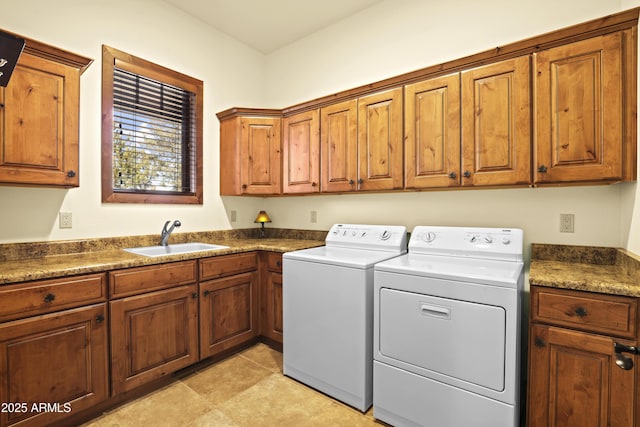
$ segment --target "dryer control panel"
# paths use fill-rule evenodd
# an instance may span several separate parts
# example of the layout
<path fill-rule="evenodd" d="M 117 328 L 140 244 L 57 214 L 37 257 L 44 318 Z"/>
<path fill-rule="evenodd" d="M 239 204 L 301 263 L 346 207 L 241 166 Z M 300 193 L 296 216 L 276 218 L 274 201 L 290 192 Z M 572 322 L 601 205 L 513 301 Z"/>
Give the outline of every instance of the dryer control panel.
<path fill-rule="evenodd" d="M 417 226 L 413 230 L 409 244 L 409 252 L 414 253 L 452 256 L 515 261 L 522 261 L 523 255 L 523 233 L 522 229 L 500 228 L 447 227 L 433 226 Z"/>
<path fill-rule="evenodd" d="M 382 225 L 343 224 L 336 224 L 332 226 L 327 235 L 325 241 L 326 246 L 333 246 L 386 251 L 390 251 L 404 253 L 407 249 L 407 238 L 406 227 L 402 226 Z"/>

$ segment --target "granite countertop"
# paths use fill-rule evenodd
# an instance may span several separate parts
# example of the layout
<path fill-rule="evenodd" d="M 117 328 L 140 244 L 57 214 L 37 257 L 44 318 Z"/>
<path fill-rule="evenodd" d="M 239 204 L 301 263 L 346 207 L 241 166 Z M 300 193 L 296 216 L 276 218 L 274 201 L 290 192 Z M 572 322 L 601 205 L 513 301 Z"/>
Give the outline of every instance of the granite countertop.
<path fill-rule="evenodd" d="M 279 252 L 285 252 L 320 246 L 324 245 L 325 232 L 291 232 L 277 233 L 273 231 L 263 239 L 253 234 L 252 230 L 246 233 L 230 231 L 216 232 L 173 234 L 170 243 L 182 243 L 192 241 L 230 246 L 224 249 L 154 257 L 148 257 L 127 252 L 122 248 L 156 245 L 157 236 L 138 236 L 123 238 L 91 239 L 79 241 L 23 243 L 0 245 L 0 285 L 81 274 L 95 273 L 124 268 L 136 267 L 245 252 L 260 250 Z"/>
<path fill-rule="evenodd" d="M 640 297 L 640 257 L 622 249 L 597 247 L 532 244 L 529 280 L 530 285 L 585 291 L 625 296 Z"/>

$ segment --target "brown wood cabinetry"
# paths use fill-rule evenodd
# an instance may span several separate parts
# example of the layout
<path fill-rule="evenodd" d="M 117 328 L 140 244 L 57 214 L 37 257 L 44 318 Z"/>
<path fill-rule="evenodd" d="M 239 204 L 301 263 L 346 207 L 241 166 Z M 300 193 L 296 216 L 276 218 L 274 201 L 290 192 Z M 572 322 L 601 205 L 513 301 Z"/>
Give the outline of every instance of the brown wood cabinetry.
<path fill-rule="evenodd" d="M 128 296 L 110 301 L 111 327 L 112 395 L 130 390 L 192 364 L 198 361 L 198 293 L 196 279 L 195 260 L 157 266 L 153 266 L 110 272 L 111 286 L 117 289 L 121 283 L 124 290 L 122 294 Z M 133 291 L 137 283 L 138 291 Z"/>
<path fill-rule="evenodd" d="M 282 254 L 273 252 L 264 253 L 266 260 L 264 271 L 264 277 L 262 281 L 263 286 L 262 291 L 262 311 L 263 309 L 261 334 L 268 339 L 281 346 L 283 343 L 283 317 L 282 294 Z"/>
<path fill-rule="evenodd" d="M 637 299 L 633 298 L 532 286 L 529 340 L 529 361 L 528 426 L 534 427 L 586 425 L 593 426 L 635 426 L 636 406 L 638 357 L 624 353 L 626 357 L 632 358 L 634 367 L 626 371 L 616 364 L 614 344 L 637 345 Z"/>
<path fill-rule="evenodd" d="M 529 184 L 531 180 L 531 136 L 530 105 L 530 56 L 522 56 L 461 72 L 462 122 L 462 186 L 484 186 Z"/>
<path fill-rule="evenodd" d="M 254 339 L 259 335 L 259 307 L 258 300 L 259 294 L 257 253 L 249 253 L 248 254 L 230 255 L 200 260 L 200 357 L 204 358 L 215 355 L 223 351 Z"/>
<path fill-rule="evenodd" d="M 403 88 L 398 88 L 358 98 L 358 167 L 357 190 L 388 190 L 403 188 Z"/>
<path fill-rule="evenodd" d="M 286 117 L 283 121 L 283 154 L 282 158 L 283 182 L 283 193 L 312 193 L 320 191 L 320 130 L 319 111 L 316 109 Z"/>
<path fill-rule="evenodd" d="M 0 183 L 8 184 L 74 187 L 79 186 L 79 116 L 80 74 L 91 64 L 92 60 L 31 40 L 26 40 L 26 45 L 6 88 L 0 88 Z"/>
<path fill-rule="evenodd" d="M 232 111 L 265 111 L 276 116 L 301 117 L 320 108 L 320 192 L 325 193 L 365 190 L 382 191 L 459 187 L 566 185 L 586 182 L 603 184 L 635 180 L 637 173 L 637 24 L 639 8 L 489 50 L 279 110 L 234 109 L 220 113 L 222 140 L 240 131 L 227 132 L 224 123 Z M 285 193 L 317 193 L 312 133 L 294 123 L 287 141 L 301 140 L 285 159 Z M 230 157 L 224 163 L 239 171 L 242 160 Z M 221 157 L 225 160 L 227 151 L 221 146 Z M 222 194 L 244 194 L 238 190 Z"/>
<path fill-rule="evenodd" d="M 252 115 L 244 116 L 234 111 L 219 114 L 220 122 L 220 195 L 268 195 L 281 193 L 281 124 L 280 113 L 274 114 L 278 117 L 268 116 L 268 112 L 259 117 Z"/>
<path fill-rule="evenodd" d="M 535 54 L 535 104 L 536 108 L 535 171 L 535 183 L 612 181 L 635 179 L 635 166 L 628 166 L 626 157 L 636 154 L 628 152 L 628 146 L 635 146 L 635 117 L 630 117 L 627 112 L 635 110 L 636 88 L 636 51 L 637 38 L 635 29 L 617 32 L 541 51 Z"/>
<path fill-rule="evenodd" d="M 435 78 L 405 86 L 405 188 L 426 188 L 459 186 L 461 181 L 460 174 L 461 163 L 460 86 L 460 75 L 456 74 Z"/>
<path fill-rule="evenodd" d="M 322 183 L 321 187 L 323 192 L 345 192 L 355 190 L 358 177 L 358 155 L 357 146 L 358 130 L 357 101 L 354 99 L 330 105 L 321 109 L 321 131 L 320 135 L 321 143 L 321 177 Z"/>
<path fill-rule="evenodd" d="M 402 134 L 403 100 L 402 87 L 326 106 L 321 109 L 321 168 L 322 192 L 337 192 L 371 190 L 389 190 L 402 188 L 403 178 L 403 138 Z"/>
<path fill-rule="evenodd" d="M 108 395 L 108 347 L 106 295 L 106 282 L 104 273 L 23 283 L 0 287 L 0 321 L 5 322 L 0 324 L 0 403 L 15 405 L 11 410 L 4 408 L 0 413 L 0 425 L 41 426 L 70 416 L 75 412 L 89 408 L 107 399 Z M 51 404 L 50 408 L 60 408 L 55 413 L 38 407 L 41 404 Z"/>

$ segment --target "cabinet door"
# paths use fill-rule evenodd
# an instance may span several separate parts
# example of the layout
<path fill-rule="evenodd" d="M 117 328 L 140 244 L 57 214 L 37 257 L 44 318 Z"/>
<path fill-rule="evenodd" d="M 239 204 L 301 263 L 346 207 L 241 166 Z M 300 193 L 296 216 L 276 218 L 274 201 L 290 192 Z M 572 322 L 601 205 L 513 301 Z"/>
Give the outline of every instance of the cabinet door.
<path fill-rule="evenodd" d="M 133 389 L 148 382 L 181 369 L 198 361 L 198 325 L 197 286 L 193 284 L 110 301 L 111 319 L 112 391 L 114 395 Z"/>
<path fill-rule="evenodd" d="M 78 165 L 79 148 L 78 141 L 79 89 L 80 72 L 75 68 L 50 60 L 23 53 L 14 71 L 8 86 L 0 91 L 0 182 L 9 183 L 74 187 L 79 186 Z"/>
<path fill-rule="evenodd" d="M 241 158 L 241 190 L 243 194 L 279 194 L 281 190 L 281 119 L 265 118 L 241 118 L 240 154 Z M 221 170 L 226 166 L 221 165 Z"/>
<path fill-rule="evenodd" d="M 359 156 L 358 161 L 359 167 L 358 190 L 386 190 L 403 188 L 403 116 L 402 87 L 384 92 L 370 95 L 358 99 L 358 146 Z"/>
<path fill-rule="evenodd" d="M 282 294 L 282 273 L 268 272 L 265 284 L 265 295 L 266 299 L 264 302 L 266 313 L 265 319 L 267 323 L 263 329 L 264 335 L 280 344 L 283 344 L 283 317 Z"/>
<path fill-rule="evenodd" d="M 357 139 L 358 135 L 357 128 L 358 123 L 357 112 L 357 100 L 349 100 L 321 108 L 321 175 L 323 192 L 343 192 L 356 190 L 356 182 L 358 178 L 358 160 Z"/>
<path fill-rule="evenodd" d="M 528 55 L 469 70 L 462 73 L 462 120 L 463 125 L 462 140 L 463 160 L 462 165 L 463 175 L 462 186 L 483 186 L 529 184 L 531 179 L 530 84 L 530 60 Z"/>
<path fill-rule="evenodd" d="M 0 413 L 0 425 L 42 426 L 96 405 L 108 397 L 108 370 L 106 304 L 99 304 L 6 323 L 0 325 L 0 403 L 5 404 L 25 403 L 26 407 L 13 407 L 10 412 L 5 405 Z M 39 406 L 48 403 L 49 412 Z"/>
<path fill-rule="evenodd" d="M 253 272 L 200 283 L 200 355 L 202 359 L 208 357 L 253 339 L 259 333 L 257 272 Z"/>
<path fill-rule="evenodd" d="M 283 122 L 283 193 L 307 193 L 320 192 L 320 158 L 319 154 L 320 148 L 319 134 L 320 130 L 319 112 L 318 109 L 301 113 L 285 118 Z"/>
<path fill-rule="evenodd" d="M 535 54 L 536 138 L 535 181 L 539 183 L 550 182 L 614 180 L 622 179 L 623 99 L 622 47 L 622 33 L 615 33 L 554 48 Z"/>
<path fill-rule="evenodd" d="M 436 78 L 405 86 L 405 188 L 449 187 L 460 186 L 460 78 L 457 74 Z"/>
<path fill-rule="evenodd" d="M 636 375 L 638 357 L 634 357 L 634 369 L 624 370 L 616 365 L 613 348 L 614 338 L 554 327 L 533 324 L 530 330 L 530 344 L 528 410 L 528 426 L 533 427 L 582 426 L 606 426 L 629 427 L 634 426 Z M 625 342 L 628 346 L 633 343 Z"/>

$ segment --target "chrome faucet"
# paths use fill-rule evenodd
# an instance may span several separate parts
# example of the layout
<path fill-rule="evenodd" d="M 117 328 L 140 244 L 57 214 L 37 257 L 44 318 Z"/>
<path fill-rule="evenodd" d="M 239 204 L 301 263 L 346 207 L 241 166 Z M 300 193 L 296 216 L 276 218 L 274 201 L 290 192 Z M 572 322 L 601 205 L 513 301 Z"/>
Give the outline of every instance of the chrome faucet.
<path fill-rule="evenodd" d="M 166 222 L 161 233 L 161 239 L 159 244 L 163 246 L 167 246 L 168 244 L 168 240 L 171 233 L 173 232 L 174 228 L 179 227 L 181 226 L 181 222 L 179 220 L 175 220 L 172 225 L 168 228 L 167 228 L 171 222 L 172 221 L 166 221 Z"/>

